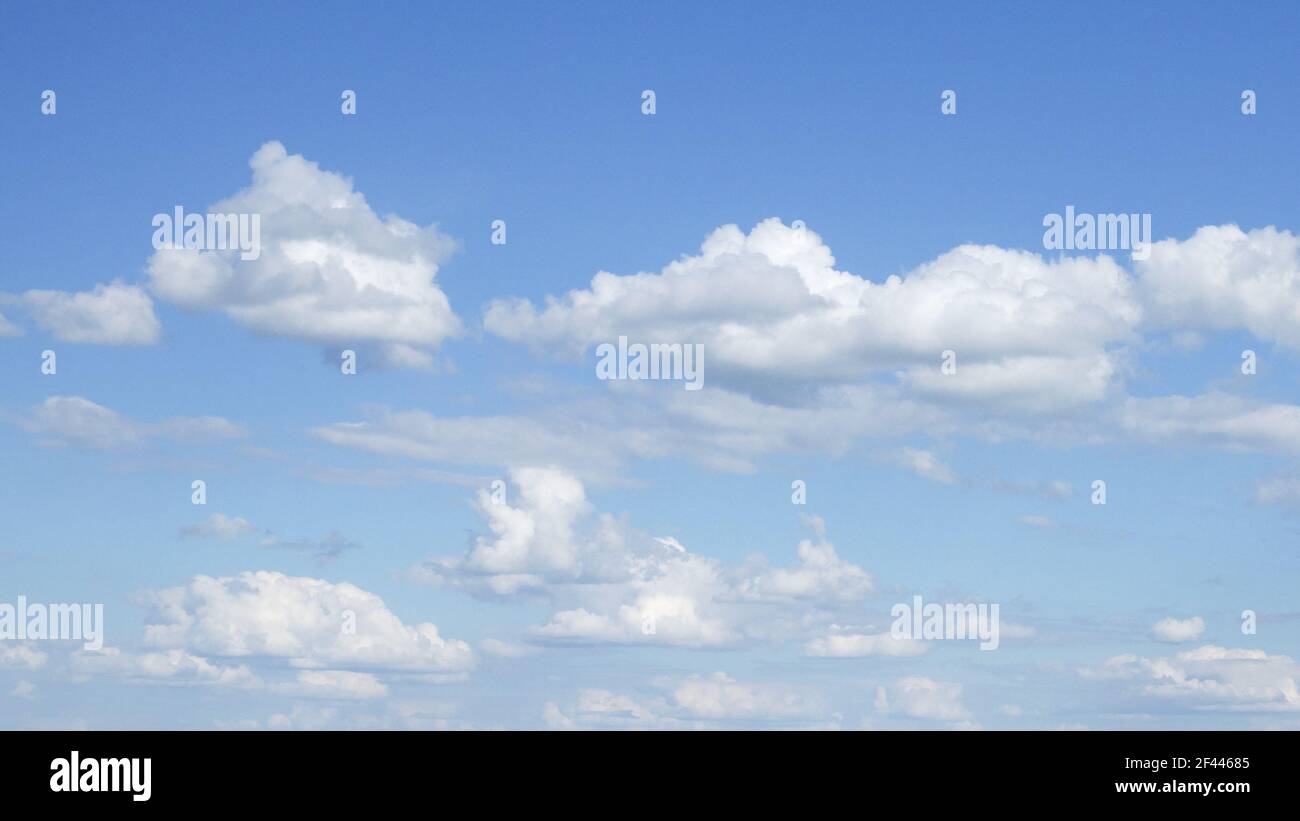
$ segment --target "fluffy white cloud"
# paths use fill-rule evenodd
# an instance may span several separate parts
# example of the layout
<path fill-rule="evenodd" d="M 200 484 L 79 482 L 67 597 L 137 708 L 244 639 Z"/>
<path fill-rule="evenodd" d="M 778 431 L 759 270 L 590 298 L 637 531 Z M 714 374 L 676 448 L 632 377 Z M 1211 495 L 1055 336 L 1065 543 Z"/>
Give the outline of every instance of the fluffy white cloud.
<path fill-rule="evenodd" d="M 80 397 L 53 396 L 32 410 L 29 416 L 18 423 L 25 429 L 39 436 L 48 444 L 70 445 L 107 450 L 139 445 L 145 438 L 139 426 L 112 410 Z"/>
<path fill-rule="evenodd" d="M 742 683 L 721 671 L 708 675 L 692 675 L 676 680 L 664 679 L 655 683 L 669 691 L 668 697 L 636 697 L 595 688 L 582 689 L 575 702 L 567 711 L 554 702 L 548 702 L 543 709 L 543 720 L 552 729 L 608 728 L 635 729 L 704 728 L 726 726 L 726 722 L 739 720 L 805 723 L 825 711 L 819 695 L 800 691 L 779 683 Z"/>
<path fill-rule="evenodd" d="M 242 437 L 247 435 L 243 428 L 221 417 L 174 417 L 154 423 L 145 423 L 131 420 L 112 410 L 81 397 L 71 396 L 52 396 L 17 422 L 21 427 L 41 438 L 42 444 L 81 447 L 100 450 L 124 449 L 141 445 L 153 438 L 179 439 L 226 438 Z"/>
<path fill-rule="evenodd" d="M 1154 244 L 1149 259 L 1133 261 L 1138 277 L 1132 277 L 1108 255 L 1046 258 L 1034 253 L 981 245 L 962 245 L 907 273 L 877 282 L 836 269 L 832 252 L 812 230 L 787 226 L 772 217 L 745 233 L 735 225 L 721 226 L 706 238 L 697 255 L 688 255 L 656 272 L 623 276 L 599 271 L 586 288 L 548 299 L 542 308 L 526 300 L 499 300 L 488 306 L 484 327 L 502 337 L 572 354 L 622 335 L 652 341 L 704 342 L 714 372 L 808 380 L 848 379 L 884 369 L 903 368 L 920 387 L 962 393 L 981 387 L 991 396 L 1047 397 L 1046 390 L 1083 380 L 1071 393 L 1072 402 L 1099 398 L 1117 373 L 1107 348 L 1137 340 L 1144 327 L 1167 327 L 1186 333 L 1204 329 L 1244 328 L 1260 338 L 1300 346 L 1300 237 L 1272 226 L 1246 232 L 1234 225 L 1203 227 L 1187 240 L 1168 239 Z M 969 365 L 980 375 L 961 389 L 954 380 L 933 379 L 943 350 L 957 351 L 958 374 Z"/>
<path fill-rule="evenodd" d="M 29 290 L 23 294 L 23 301 L 37 324 L 54 334 L 59 341 L 113 345 L 148 345 L 157 341 L 161 333 L 161 325 L 154 312 L 152 300 L 141 288 L 115 281 L 107 285 L 99 283 L 93 291 L 72 293 L 52 290 Z"/>
<path fill-rule="evenodd" d="M 675 704 L 689 715 L 702 718 L 721 719 L 762 717 L 767 718 L 804 715 L 817 711 L 819 707 L 816 701 L 779 684 L 749 684 L 738 682 L 721 671 L 708 676 L 693 675 L 686 678 L 673 689 L 672 697 Z"/>
<path fill-rule="evenodd" d="M 206 519 L 199 523 L 182 528 L 180 535 L 184 538 L 213 539 L 226 541 L 261 531 L 257 527 L 247 520 L 241 517 L 233 517 L 219 512 L 211 515 Z"/>
<path fill-rule="evenodd" d="M 1198 640 L 1205 631 L 1205 622 L 1201 617 L 1196 616 L 1191 618 L 1182 620 L 1169 617 L 1160 620 L 1152 626 L 1152 633 L 1157 639 L 1167 642 L 1188 642 Z"/>
<path fill-rule="evenodd" d="M 875 704 L 877 711 L 883 714 L 897 714 L 912 718 L 958 722 L 968 719 L 970 715 L 962 703 L 962 685 L 955 683 L 940 682 L 921 676 L 902 677 L 888 686 L 878 686 Z"/>
<path fill-rule="evenodd" d="M 355 700 L 385 698 L 388 694 L 388 688 L 371 673 L 331 670 L 300 670 L 293 681 L 276 684 L 272 689 L 277 693 L 296 697 Z"/>
<path fill-rule="evenodd" d="M 48 660 L 48 654 L 35 648 L 28 644 L 19 644 L 9 641 L 0 644 L 0 667 L 24 667 L 28 669 L 38 669 L 44 666 Z"/>
<path fill-rule="evenodd" d="M 272 657 L 285 659 L 301 668 L 379 668 L 435 672 L 464 672 L 474 667 L 474 654 L 466 642 L 442 638 L 435 624 L 404 625 L 377 596 L 348 583 L 334 583 L 306 577 L 293 577 L 270 571 L 256 571 L 228 577 L 195 576 L 185 586 L 157 591 L 146 597 L 157 613 L 146 629 L 146 639 L 158 646 L 190 649 L 200 654 L 223 657 Z"/>
<path fill-rule="evenodd" d="M 497 595 L 508 595 L 542 587 L 549 582 L 627 578 L 633 557 L 627 552 L 626 535 L 612 516 L 600 515 L 592 527 L 579 527 L 592 512 L 582 483 L 569 473 L 553 468 L 522 467 L 510 470 L 511 487 L 518 498 L 515 504 L 487 489 L 479 490 L 476 508 L 494 535 L 476 537 L 464 558 L 434 560 L 417 569 L 417 575 L 427 581 Z"/>
<path fill-rule="evenodd" d="M 684 257 L 655 274 L 596 274 L 588 288 L 550 299 L 542 309 L 525 300 L 497 300 L 484 315 L 485 328 L 498 336 L 573 355 L 624 334 L 632 340 L 703 343 L 710 370 L 728 384 L 763 393 L 774 379 L 794 384 L 854 380 L 892 371 L 916 390 L 942 396 L 986 400 L 1011 398 L 1047 406 L 1094 401 L 1105 396 L 1119 370 L 1106 346 L 1132 341 L 1143 312 L 1129 276 L 1109 257 L 1048 259 L 1029 253 L 973 244 L 959 247 L 901 277 L 893 275 L 880 284 L 835 268 L 831 251 L 812 230 L 788 227 L 775 218 L 759 223 L 748 235 L 732 224 L 716 229 L 704 242 L 698 255 Z M 955 379 L 939 373 L 940 356 L 945 349 L 957 352 L 958 367 Z"/>
<path fill-rule="evenodd" d="M 1148 658 L 1130 654 L 1112 657 L 1099 668 L 1085 668 L 1079 671 L 1086 678 L 1128 680 L 1135 683 L 1140 694 L 1163 700 L 1169 700 L 1195 708 L 1234 711 L 1300 711 L 1300 664 L 1286 656 L 1269 654 L 1261 650 L 1234 649 L 1213 645 L 1206 645 L 1165 658 Z"/>
<path fill-rule="evenodd" d="M 162 298 L 188 308 L 218 310 L 256 331 L 346 347 L 374 346 L 383 364 L 401 367 L 426 367 L 444 340 L 461 332 L 462 326 L 435 280 L 439 265 L 454 249 L 455 243 L 432 226 L 424 228 L 395 216 L 380 218 L 348 179 L 298 155 L 290 155 L 280 142 L 267 142 L 251 157 L 252 185 L 208 208 L 209 213 L 258 214 L 261 220 L 261 253 L 256 259 L 242 260 L 239 250 L 158 249 L 147 266 L 151 289 Z"/>
<path fill-rule="evenodd" d="M 806 643 L 804 649 L 807 655 L 817 657 L 840 658 L 854 658 L 870 656 L 914 656 L 924 654 L 929 647 L 924 641 L 905 639 L 896 639 L 886 632 L 877 634 L 847 633 L 835 633 L 814 639 Z"/>
<path fill-rule="evenodd" d="M 1153 322 L 1186 330 L 1246 329 L 1256 337 L 1293 348 L 1300 347 L 1300 236 L 1271 226 L 1243 232 L 1237 225 L 1203 226 L 1188 240 L 1167 239 L 1153 245 L 1149 260 L 1134 261 Z"/>
<path fill-rule="evenodd" d="M 804 538 L 797 547 L 798 564 L 787 568 L 767 568 L 765 562 L 760 562 L 758 569 L 748 571 L 736 586 L 742 598 L 757 601 L 794 601 L 801 600 L 823 604 L 859 600 L 874 590 L 874 581 L 870 574 L 859 567 L 840 558 L 832 545 L 824 539 L 824 530 L 816 542 Z"/>
<path fill-rule="evenodd" d="M 630 575 L 624 580 L 612 583 L 575 585 L 550 591 L 553 598 L 578 605 L 558 608 L 547 623 L 533 629 L 535 636 L 553 639 L 596 642 L 667 644 L 697 647 L 729 644 L 740 639 L 737 615 L 726 600 L 731 591 L 725 579 L 723 566 L 714 560 L 666 547 L 631 559 L 627 568 Z"/>
<path fill-rule="evenodd" d="M 699 250 L 654 273 L 597 273 L 588 286 L 538 304 L 521 299 L 496 300 L 484 313 L 485 328 L 499 336 L 563 356 L 576 356 L 623 334 L 635 340 L 703 343 L 709 364 L 709 389 L 694 393 L 646 390 L 644 385 L 607 382 L 602 385 L 622 412 L 648 404 L 638 451 L 589 420 L 582 458 L 605 453 L 607 462 L 678 454 L 721 470 L 751 470 L 757 456 L 784 451 L 840 451 L 862 437 L 948 436 L 958 432 L 986 439 L 1029 438 L 1070 444 L 1128 438 L 1150 441 L 1190 440 L 1238 449 L 1296 448 L 1300 432 L 1300 406 L 1236 398 L 1219 392 L 1191 397 L 1128 398 L 1124 382 L 1142 371 L 1139 355 L 1151 345 L 1150 331 L 1170 331 L 1174 339 L 1199 338 L 1205 330 L 1239 328 L 1286 345 L 1300 339 L 1296 236 L 1271 228 L 1243 232 L 1234 226 L 1201 229 L 1191 239 L 1159 242 L 1131 275 L 1107 255 L 1046 258 L 1038 254 L 981 245 L 962 245 L 907 273 L 877 282 L 835 269 L 831 252 L 815 233 L 768 219 L 746 234 L 734 225 L 718 228 Z M 575 435 L 575 427 L 549 420 L 535 442 Z M 374 430 L 371 439 L 408 452 L 417 444 Z M 944 482 L 944 468 L 913 461 L 913 468 Z M 451 436 L 442 436 L 439 457 L 461 456 Z M 948 349 L 956 353 L 956 372 L 944 372 L 939 355 Z M 540 420 L 518 418 L 508 424 L 519 432 Z M 549 447 L 552 463 L 573 464 L 555 447 Z M 1182 271 L 1192 270 L 1195 285 L 1184 290 Z"/>
<path fill-rule="evenodd" d="M 1091 353 L 1078 356 L 1007 356 L 1000 360 L 962 364 L 950 375 L 929 366 L 909 368 L 900 374 L 900 380 L 910 395 L 943 404 L 959 403 L 971 411 L 995 412 L 1005 416 L 1047 416 L 1061 414 L 1078 407 L 1102 402 L 1115 396 L 1121 362 L 1115 353 Z"/>
<path fill-rule="evenodd" d="M 581 569 L 579 561 L 580 549 L 575 539 L 574 522 L 589 510 L 582 484 L 575 478 L 558 470 L 542 468 L 519 468 L 511 472 L 511 479 L 520 496 L 519 507 L 494 501 L 487 490 L 480 491 L 478 505 L 495 536 L 490 539 L 479 537 L 465 560 L 466 567 L 488 574 L 509 574 L 533 572 L 578 573 Z"/>
<path fill-rule="evenodd" d="M 515 500 L 494 500 L 490 491 L 481 491 L 477 504 L 493 535 L 477 537 L 463 558 L 439 558 L 416 567 L 414 574 L 424 580 L 484 595 L 545 594 L 555 608 L 548 622 L 533 629 L 533 636 L 552 640 L 716 646 L 730 643 L 757 629 L 757 622 L 777 614 L 848 605 L 860 600 L 873 590 L 874 580 L 865 570 L 841 558 L 824 536 L 824 523 L 812 522 L 817 538 L 800 541 L 797 564 L 773 568 L 761 555 L 734 566 L 688 551 L 677 539 L 640 533 L 609 514 L 595 514 L 587 500 L 583 486 L 574 476 L 554 468 L 520 468 L 510 472 Z"/>

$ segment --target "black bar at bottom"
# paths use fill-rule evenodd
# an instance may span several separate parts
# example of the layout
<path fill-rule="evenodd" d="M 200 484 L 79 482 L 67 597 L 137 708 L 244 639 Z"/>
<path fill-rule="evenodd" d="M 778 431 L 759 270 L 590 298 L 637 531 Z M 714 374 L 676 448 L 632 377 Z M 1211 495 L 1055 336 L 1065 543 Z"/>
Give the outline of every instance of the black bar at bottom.
<path fill-rule="evenodd" d="M 1200 802 L 1205 809 L 1232 811 L 1257 800 L 1296 806 L 1296 733 L 1198 732 L 955 732 L 453 733 L 337 732 L 303 733 L 183 732 L 4 732 L 0 779 L 7 807 L 16 799 L 43 807 L 116 807 L 127 810 L 293 807 L 327 809 L 407 801 L 430 812 L 458 812 L 452 807 L 504 809 L 512 804 L 531 811 L 627 812 L 660 806 L 678 811 L 702 804 L 733 809 L 794 801 L 829 807 L 850 799 L 863 812 L 878 812 L 882 795 L 912 807 L 1015 808 Z"/>

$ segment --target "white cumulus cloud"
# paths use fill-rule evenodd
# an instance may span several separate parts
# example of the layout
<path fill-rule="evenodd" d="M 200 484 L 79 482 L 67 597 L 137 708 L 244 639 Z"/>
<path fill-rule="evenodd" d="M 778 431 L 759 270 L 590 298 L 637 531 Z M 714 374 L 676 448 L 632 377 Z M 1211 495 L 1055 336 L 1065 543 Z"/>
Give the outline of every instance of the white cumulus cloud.
<path fill-rule="evenodd" d="M 433 672 L 465 672 L 474 666 L 474 655 L 467 642 L 444 638 L 434 624 L 405 625 L 376 595 L 348 583 L 335 583 L 307 577 L 294 577 L 271 571 L 257 571 L 226 577 L 195 576 L 184 586 L 152 592 L 147 598 L 156 614 L 146 628 L 146 639 L 154 645 L 192 650 L 203 655 L 226 657 L 269 657 L 285 659 L 300 668 L 329 668 L 370 667 Z"/>
<path fill-rule="evenodd" d="M 962 684 L 938 681 L 922 676 L 910 676 L 901 678 L 891 684 L 877 688 L 875 707 L 879 713 L 886 714 L 897 714 L 912 718 L 943 721 L 960 722 L 969 718 L 969 714 L 962 702 Z"/>
<path fill-rule="evenodd" d="M 1099 668 L 1083 668 L 1079 673 L 1090 679 L 1128 681 L 1140 694 L 1162 701 L 1202 710 L 1245 711 L 1300 711 L 1300 664 L 1288 656 L 1269 654 L 1262 650 L 1228 648 L 1215 645 L 1205 645 L 1170 657 L 1150 658 L 1129 654 L 1111 657 Z"/>
<path fill-rule="evenodd" d="M 159 249 L 148 262 L 149 286 L 159 297 L 187 308 L 216 310 L 259 332 L 302 339 L 329 346 L 364 348 L 372 345 L 382 364 L 400 367 L 427 367 L 443 341 L 460 333 L 463 327 L 435 280 L 440 265 L 455 248 L 455 243 L 432 226 L 422 227 L 396 216 L 379 217 L 350 180 L 298 155 L 290 155 L 280 142 L 267 142 L 251 157 L 252 184 L 207 209 L 209 213 L 261 215 L 261 249 L 257 259 L 242 259 L 239 250 Z"/>
<path fill-rule="evenodd" d="M 1181 620 L 1169 617 L 1160 620 L 1152 626 L 1152 633 L 1157 639 L 1167 642 L 1189 642 L 1197 640 L 1203 635 L 1205 628 L 1205 622 L 1200 616 Z"/>
<path fill-rule="evenodd" d="M 109 284 L 99 284 L 92 291 L 71 293 L 53 290 L 29 290 L 23 294 L 23 302 L 38 325 L 52 333 L 59 341 L 111 345 L 147 345 L 155 343 L 161 334 L 161 325 L 154 312 L 152 300 L 143 289 L 115 281 Z"/>

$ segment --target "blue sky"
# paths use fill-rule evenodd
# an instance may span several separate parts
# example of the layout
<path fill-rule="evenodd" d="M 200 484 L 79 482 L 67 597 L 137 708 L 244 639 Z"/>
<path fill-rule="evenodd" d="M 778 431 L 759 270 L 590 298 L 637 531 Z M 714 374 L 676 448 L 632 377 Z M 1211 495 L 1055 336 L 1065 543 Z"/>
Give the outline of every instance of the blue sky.
<path fill-rule="evenodd" d="M 73 642 L 0 643 L 0 727 L 126 728 L 297 727 L 1296 727 L 1300 505 L 1300 332 L 1297 12 L 1284 4 L 1069 8 L 1025 3 L 990 11 L 946 3 L 898 11 L 852 4 L 495 5 L 321 4 L 258 9 L 10 5 L 1 30 L 0 448 L 0 601 L 103 602 L 110 654 L 92 659 Z M 817 651 L 826 638 L 887 635 L 890 607 L 919 593 L 928 601 L 999 603 L 1004 637 L 992 653 L 955 639 L 903 650 L 864 639 L 836 658 Z M 151 219 L 178 206 L 202 214 L 227 199 L 263 217 L 261 260 L 153 248 Z M 617 337 L 705 345 L 706 388 L 597 380 L 594 348 Z M 1045 251 L 1042 219 L 1070 205 L 1090 213 L 1150 213 L 1157 246 L 1146 262 L 1123 250 Z M 341 609 L 361 614 L 356 635 L 333 630 Z M 342 348 L 360 352 L 356 376 L 338 372 Z M 944 382 L 939 354 L 956 350 L 958 376 Z M 657 607 L 656 634 L 625 627 Z M 224 265 L 209 288 L 191 265 Z M 207 505 L 191 505 L 192 480 L 207 482 Z M 940 113 L 943 90 L 957 91 L 957 114 Z M 340 112 L 342 90 L 356 90 L 357 114 Z M 42 90 L 57 92 L 57 113 L 41 115 Z M 1258 373 L 1240 372 L 1244 349 L 1257 352 Z M 41 373 L 43 350 L 57 352 L 57 374 Z M 1243 89 L 1257 93 L 1258 113 L 1242 114 Z M 790 503 L 794 480 L 807 483 L 807 504 Z M 495 219 L 507 221 L 507 243 L 490 242 Z M 1257 633 L 1241 632 L 1244 609 L 1258 613 Z M 655 90 L 656 113 L 642 114 L 642 90 Z M 1107 483 L 1106 505 L 1090 501 L 1096 479 Z M 506 480 L 505 503 L 479 497 Z"/>

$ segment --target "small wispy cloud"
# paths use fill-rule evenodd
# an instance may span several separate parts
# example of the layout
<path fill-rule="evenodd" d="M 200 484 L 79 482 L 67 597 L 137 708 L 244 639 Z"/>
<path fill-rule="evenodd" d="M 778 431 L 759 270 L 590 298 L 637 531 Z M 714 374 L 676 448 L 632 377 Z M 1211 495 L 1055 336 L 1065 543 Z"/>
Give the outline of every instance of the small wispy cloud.
<path fill-rule="evenodd" d="M 951 468 L 943 462 L 930 450 L 903 447 L 882 456 L 883 460 L 902 468 L 922 478 L 943 484 L 951 485 L 956 483 L 957 477 Z"/>

